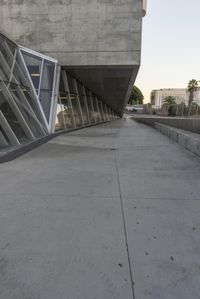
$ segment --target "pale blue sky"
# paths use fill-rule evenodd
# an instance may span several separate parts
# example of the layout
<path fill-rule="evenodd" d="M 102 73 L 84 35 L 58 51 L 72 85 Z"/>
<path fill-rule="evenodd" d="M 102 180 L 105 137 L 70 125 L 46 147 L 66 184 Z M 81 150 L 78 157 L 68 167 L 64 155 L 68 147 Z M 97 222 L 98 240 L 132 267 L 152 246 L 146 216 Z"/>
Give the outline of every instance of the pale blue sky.
<path fill-rule="evenodd" d="M 200 80 L 200 0 L 148 0 L 148 7 L 147 14 L 143 21 L 143 34 L 142 57 L 141 67 L 135 84 L 143 91 L 145 98 L 145 102 L 149 102 L 150 92 L 153 89 L 168 88 L 182 88 L 186 87 L 189 80 L 194 78 L 195 79 Z"/>

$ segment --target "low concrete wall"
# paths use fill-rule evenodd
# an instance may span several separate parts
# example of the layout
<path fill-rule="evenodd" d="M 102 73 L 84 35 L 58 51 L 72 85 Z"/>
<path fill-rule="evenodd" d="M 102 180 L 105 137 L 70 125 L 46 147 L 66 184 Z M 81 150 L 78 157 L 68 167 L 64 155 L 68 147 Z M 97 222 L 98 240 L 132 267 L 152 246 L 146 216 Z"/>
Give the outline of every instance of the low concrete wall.
<path fill-rule="evenodd" d="M 184 131 L 179 129 L 168 126 L 155 122 L 155 123 L 154 127 L 160 132 L 179 144 L 188 150 L 200 157 L 200 135 L 189 132 Z"/>
<path fill-rule="evenodd" d="M 158 123 L 164 124 L 170 126 L 184 130 L 189 131 L 200 134 L 200 118 L 185 118 L 167 117 L 136 117 L 138 118 L 134 118 L 134 120 L 150 125 L 154 127 L 155 126 L 155 122 Z"/>

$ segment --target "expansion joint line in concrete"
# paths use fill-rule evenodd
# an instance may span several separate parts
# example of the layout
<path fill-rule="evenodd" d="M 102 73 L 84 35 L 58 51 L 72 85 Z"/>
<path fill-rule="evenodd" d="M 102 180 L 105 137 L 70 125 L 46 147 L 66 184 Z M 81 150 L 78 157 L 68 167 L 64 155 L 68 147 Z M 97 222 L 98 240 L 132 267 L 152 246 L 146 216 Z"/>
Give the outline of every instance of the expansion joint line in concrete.
<path fill-rule="evenodd" d="M 121 211 L 122 213 L 123 226 L 125 237 L 126 246 L 127 254 L 129 269 L 131 283 L 131 287 L 133 296 L 133 299 L 137 299 L 135 297 L 134 285 L 132 269 L 131 265 L 130 254 L 128 242 L 128 237 L 126 227 L 125 215 L 124 210 L 123 199 L 121 187 L 120 180 L 119 170 L 117 158 L 117 154 L 115 150 L 114 154 L 115 170 L 116 168 L 117 180 L 118 188 L 120 200 Z M 112 131 L 112 123 L 110 123 L 111 129 L 111 133 Z M 113 146 L 114 145 L 114 141 L 112 137 Z"/>

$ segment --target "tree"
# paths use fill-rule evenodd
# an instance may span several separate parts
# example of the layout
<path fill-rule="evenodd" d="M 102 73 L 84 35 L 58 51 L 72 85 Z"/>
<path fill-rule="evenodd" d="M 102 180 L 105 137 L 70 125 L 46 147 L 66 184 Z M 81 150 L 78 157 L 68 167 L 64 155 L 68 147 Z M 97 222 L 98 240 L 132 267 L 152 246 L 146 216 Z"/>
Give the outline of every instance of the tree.
<path fill-rule="evenodd" d="M 132 91 L 129 99 L 128 104 L 133 105 L 139 104 L 143 104 L 144 97 L 141 91 L 138 87 L 134 85 L 132 89 Z"/>
<path fill-rule="evenodd" d="M 168 106 L 168 115 L 170 116 L 174 115 L 173 106 L 175 103 L 176 105 L 176 98 L 172 96 L 167 96 L 165 99 L 164 97 L 163 106 L 166 105 Z"/>
<path fill-rule="evenodd" d="M 171 106 L 175 104 L 176 104 L 176 98 L 172 96 L 168 96 L 164 98 L 163 105 L 165 105 L 165 104 L 169 106 Z"/>
<path fill-rule="evenodd" d="M 190 80 L 188 84 L 187 89 L 189 93 L 189 99 L 188 106 L 191 106 L 192 101 L 193 103 L 194 98 L 194 94 L 197 90 L 199 86 L 199 81 L 195 80 L 197 79 L 193 79 L 191 80 Z"/>

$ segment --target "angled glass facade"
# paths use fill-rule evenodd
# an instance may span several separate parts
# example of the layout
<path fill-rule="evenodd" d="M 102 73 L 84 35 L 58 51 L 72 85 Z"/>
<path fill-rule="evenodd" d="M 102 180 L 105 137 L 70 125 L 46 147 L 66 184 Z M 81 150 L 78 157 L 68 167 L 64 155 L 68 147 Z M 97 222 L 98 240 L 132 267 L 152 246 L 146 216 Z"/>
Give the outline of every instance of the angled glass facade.
<path fill-rule="evenodd" d="M 67 70 L 61 67 L 56 60 L 28 49 L 19 46 L 5 36 L 0 34 L 0 150 L 15 146 L 19 146 L 60 130 L 67 130 L 74 129 L 96 124 L 117 118 L 117 115 L 90 90 L 79 81 L 68 73 Z"/>

